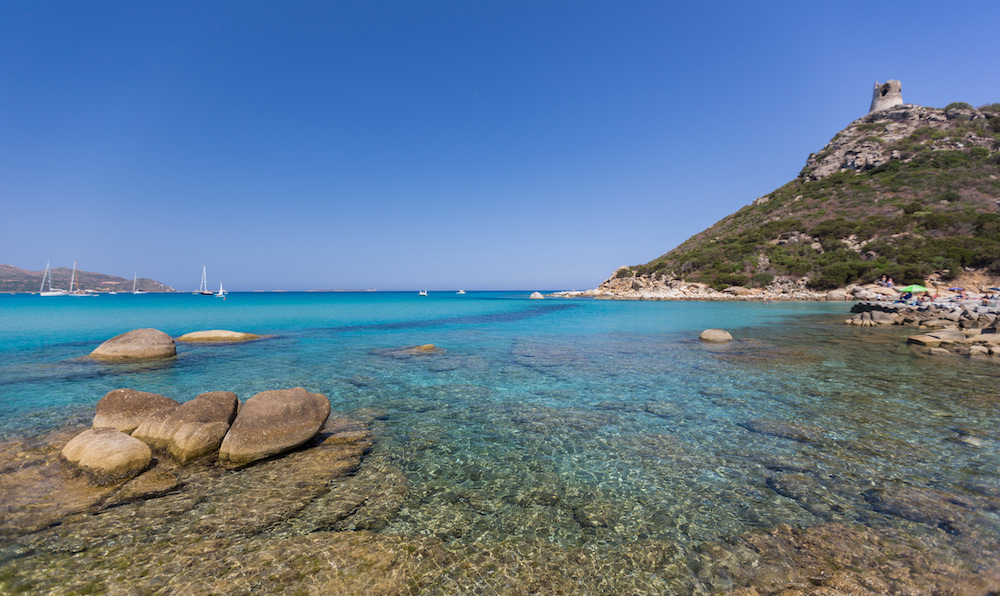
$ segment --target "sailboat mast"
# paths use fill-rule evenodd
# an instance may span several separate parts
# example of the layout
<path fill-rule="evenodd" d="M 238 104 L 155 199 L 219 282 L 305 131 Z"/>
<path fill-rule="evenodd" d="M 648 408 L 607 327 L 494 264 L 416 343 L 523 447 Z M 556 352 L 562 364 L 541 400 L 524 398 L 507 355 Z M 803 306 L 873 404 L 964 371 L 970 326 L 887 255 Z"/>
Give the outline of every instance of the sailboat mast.
<path fill-rule="evenodd" d="M 69 287 L 69 293 L 73 293 L 73 287 L 75 279 L 75 274 L 77 265 L 77 261 L 75 259 L 74 261 L 73 268 L 71 276 L 71 279 Z"/>
<path fill-rule="evenodd" d="M 40 293 L 44 291 L 46 279 L 49 275 L 50 261 L 48 259 L 41 283 L 40 289 Z M 51 281 L 49 278 L 49 286 L 51 290 Z"/>

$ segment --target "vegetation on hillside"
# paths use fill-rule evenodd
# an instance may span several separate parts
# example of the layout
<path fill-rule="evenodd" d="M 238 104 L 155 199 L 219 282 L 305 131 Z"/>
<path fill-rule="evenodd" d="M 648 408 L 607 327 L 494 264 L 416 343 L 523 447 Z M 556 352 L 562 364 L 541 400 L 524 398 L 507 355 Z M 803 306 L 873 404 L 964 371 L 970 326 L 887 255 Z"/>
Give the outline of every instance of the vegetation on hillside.
<path fill-rule="evenodd" d="M 972 120 L 957 118 L 942 129 L 922 127 L 883 148 L 893 158 L 871 169 L 841 171 L 813 181 L 805 168 L 798 178 L 731 215 L 662 256 L 646 264 L 619 270 L 615 276 L 647 275 L 706 283 L 718 289 L 733 285 L 764 287 L 777 276 L 807 277 L 810 288 L 825 289 L 890 277 L 901 283 L 921 283 L 933 274 L 947 281 L 968 268 L 985 269 L 1000 276 L 1000 103 L 978 108 L 985 117 Z M 861 141 L 879 143 L 887 121 L 855 123 L 849 130 Z M 951 104 L 946 110 L 969 108 L 968 104 Z"/>

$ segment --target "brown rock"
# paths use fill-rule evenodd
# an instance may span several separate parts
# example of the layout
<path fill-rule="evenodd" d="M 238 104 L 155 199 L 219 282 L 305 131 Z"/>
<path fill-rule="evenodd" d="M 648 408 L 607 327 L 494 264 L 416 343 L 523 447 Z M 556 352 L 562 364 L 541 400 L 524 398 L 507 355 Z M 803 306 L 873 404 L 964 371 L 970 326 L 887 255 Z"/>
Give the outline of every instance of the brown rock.
<path fill-rule="evenodd" d="M 148 468 L 152 460 L 152 453 L 146 444 L 114 428 L 103 427 L 89 429 L 73 438 L 62 450 L 62 458 L 82 470 L 94 484 L 108 484 L 134 477 Z"/>
<path fill-rule="evenodd" d="M 302 387 L 291 389 L 267 391 L 259 393 L 246 401 L 222 442 L 219 453 L 219 461 L 238 466 L 294 449 L 312 439 L 324 425 L 330 413 L 329 399 L 321 394 L 308 392 Z"/>
<path fill-rule="evenodd" d="M 185 464 L 199 457 L 217 451 L 221 445 L 237 413 L 239 402 L 236 393 L 221 391 L 203 393 L 191 401 L 183 404 L 169 417 L 174 430 L 168 444 L 167 450 L 180 464 Z"/>
<path fill-rule="evenodd" d="M 173 339 L 164 332 L 154 329 L 147 328 L 134 330 L 114 337 L 104 342 L 89 355 L 93 358 L 102 360 L 123 361 L 169 358 L 176 356 L 176 347 Z"/>
<path fill-rule="evenodd" d="M 727 331 L 720 329 L 705 329 L 699 336 L 700 341 L 715 343 L 723 343 L 732 341 L 733 337 Z"/>
<path fill-rule="evenodd" d="M 192 342 L 239 342 L 257 339 L 261 336 L 255 334 L 225 330 L 207 330 L 188 333 L 177 338 L 177 341 Z"/>
<path fill-rule="evenodd" d="M 98 402 L 93 423 L 93 427 L 112 427 L 126 433 L 131 433 L 136 430 L 139 425 L 149 418 L 159 417 L 164 411 L 171 411 L 179 406 L 178 402 L 170 398 L 157 394 L 138 391 L 126 388 L 112 390 Z"/>

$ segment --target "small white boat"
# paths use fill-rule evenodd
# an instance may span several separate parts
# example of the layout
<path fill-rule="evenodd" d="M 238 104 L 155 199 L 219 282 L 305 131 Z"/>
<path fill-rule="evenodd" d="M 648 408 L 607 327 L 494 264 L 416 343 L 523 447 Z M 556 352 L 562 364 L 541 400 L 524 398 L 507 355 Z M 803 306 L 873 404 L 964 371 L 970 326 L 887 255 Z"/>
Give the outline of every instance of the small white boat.
<path fill-rule="evenodd" d="M 138 290 L 137 287 L 137 272 L 134 273 L 134 274 L 132 295 L 133 294 L 145 294 L 146 292 L 142 290 Z"/>
<path fill-rule="evenodd" d="M 459 295 L 463 295 L 467 293 L 463 290 L 460 290 L 456 293 Z"/>
<path fill-rule="evenodd" d="M 203 271 L 201 279 L 200 287 L 197 293 L 203 295 L 214 295 L 207 287 L 207 271 L 205 266 L 203 266 Z"/>
<path fill-rule="evenodd" d="M 428 292 L 425 290 L 420 290 L 418 296 L 428 296 Z"/>
<path fill-rule="evenodd" d="M 220 281 L 220 287 L 218 293 L 215 294 L 215 297 L 217 297 L 225 299 L 227 292 L 223 289 L 223 285 Z"/>
<path fill-rule="evenodd" d="M 91 290 L 83 290 L 78 287 L 74 292 L 73 288 L 75 280 L 75 274 L 77 266 L 77 262 L 78 261 L 74 260 L 73 269 L 69 289 L 69 295 L 76 297 L 93 297 L 98 295 Z"/>
<path fill-rule="evenodd" d="M 41 296 L 45 296 L 49 297 L 54 296 L 63 296 L 67 295 L 67 291 L 60 289 L 53 289 L 51 286 L 50 262 L 48 260 L 44 271 L 39 294 Z M 45 290 L 46 280 L 48 281 L 48 290 Z"/>

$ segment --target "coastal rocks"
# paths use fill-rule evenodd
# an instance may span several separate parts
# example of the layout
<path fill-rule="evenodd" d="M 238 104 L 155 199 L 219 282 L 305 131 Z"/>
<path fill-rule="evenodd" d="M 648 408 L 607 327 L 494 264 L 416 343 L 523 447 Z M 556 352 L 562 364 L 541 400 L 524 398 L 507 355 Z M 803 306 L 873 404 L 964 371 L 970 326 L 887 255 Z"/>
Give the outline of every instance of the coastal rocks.
<path fill-rule="evenodd" d="M 176 348 L 174 340 L 164 332 L 150 328 L 137 329 L 114 337 L 106 341 L 91 352 L 90 357 L 98 360 L 115 361 L 128 361 L 171 358 L 176 356 Z"/>
<path fill-rule="evenodd" d="M 172 410 L 165 410 L 143 421 L 132 434 L 155 449 L 169 453 L 179 464 L 184 465 L 197 458 L 214 452 L 218 450 L 236 414 L 240 402 L 235 392 L 217 391 L 202 394 Z"/>
<path fill-rule="evenodd" d="M 144 392 L 126 388 L 114 390 L 108 393 L 98 402 L 93 423 L 93 427 L 113 427 L 125 433 L 131 434 L 139 425 L 148 419 L 173 410 L 179 406 L 178 402 L 170 398 L 157 394 Z"/>
<path fill-rule="evenodd" d="M 101 427 L 87 430 L 70 440 L 61 452 L 63 458 L 83 471 L 94 484 L 102 485 L 116 482 L 134 477 L 148 468 L 152 460 L 151 450 L 146 444 L 117 429 L 108 427 Z"/>
<path fill-rule="evenodd" d="M 330 413 L 330 402 L 324 395 L 310 392 L 300 387 L 291 389 L 260 392 L 246 401 L 222 442 L 219 452 L 220 461 L 231 466 L 240 466 L 294 449 L 312 439 L 323 426 Z"/>
<path fill-rule="evenodd" d="M 254 340 L 261 337 L 251 333 L 238 332 L 226 330 L 207 330 L 187 333 L 176 338 L 176 341 L 189 342 L 208 342 L 215 343 L 240 342 Z"/>
<path fill-rule="evenodd" d="M 720 329 L 706 329 L 699 334 L 699 339 L 704 342 L 715 343 L 724 343 L 732 341 L 733 339 L 732 335 L 727 331 Z"/>
<path fill-rule="evenodd" d="M 535 291 L 537 292 L 532 292 L 529 297 L 529 299 L 535 300 L 539 300 L 544 299 L 544 295 L 539 292 Z"/>
<path fill-rule="evenodd" d="M 921 328 L 928 331 L 907 338 L 907 343 L 919 349 L 925 354 L 934 356 L 955 355 L 977 358 L 1000 363 L 1000 336 L 997 332 L 998 308 L 995 301 L 967 300 L 958 302 L 948 301 L 937 301 L 912 304 L 879 302 L 859 302 L 851 308 L 855 314 L 844 323 L 863 326 L 876 325 L 901 325 Z"/>

